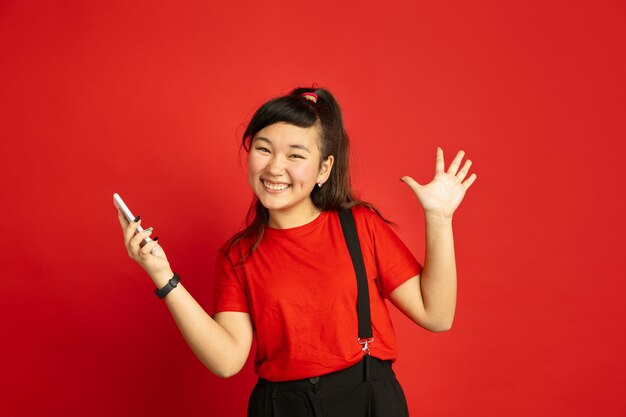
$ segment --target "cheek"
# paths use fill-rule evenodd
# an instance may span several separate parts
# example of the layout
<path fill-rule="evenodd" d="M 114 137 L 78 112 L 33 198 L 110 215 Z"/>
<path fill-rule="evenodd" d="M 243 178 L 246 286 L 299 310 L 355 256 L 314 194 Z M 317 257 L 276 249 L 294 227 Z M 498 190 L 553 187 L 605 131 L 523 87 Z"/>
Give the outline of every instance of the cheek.
<path fill-rule="evenodd" d="M 258 175 L 260 164 L 259 158 L 255 158 L 254 156 L 248 156 L 247 161 L 247 175 L 249 183 L 252 185 L 256 183 L 255 177 Z"/>
<path fill-rule="evenodd" d="M 292 176 L 298 179 L 303 183 L 311 183 L 317 180 L 318 171 L 317 166 L 311 165 L 303 165 L 292 169 Z"/>
<path fill-rule="evenodd" d="M 253 155 L 249 155 L 247 159 L 247 171 L 249 176 L 254 175 L 261 169 L 262 169 L 262 160 L 257 156 Z"/>

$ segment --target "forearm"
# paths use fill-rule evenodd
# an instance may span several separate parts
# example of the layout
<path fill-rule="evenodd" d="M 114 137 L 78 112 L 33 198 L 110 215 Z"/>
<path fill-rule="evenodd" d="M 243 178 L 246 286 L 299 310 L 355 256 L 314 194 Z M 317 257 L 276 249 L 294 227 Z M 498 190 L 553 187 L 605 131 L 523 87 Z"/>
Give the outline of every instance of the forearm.
<path fill-rule="evenodd" d="M 242 353 L 233 337 L 202 308 L 181 283 L 163 299 L 168 308 L 186 342 L 198 358 L 210 371 L 219 376 L 226 377 L 235 373 L 240 369 L 239 364 L 245 362 L 245 358 L 241 358 Z M 174 273 L 166 272 L 152 278 L 158 288 L 163 287 Z"/>
<path fill-rule="evenodd" d="M 434 330 L 447 330 L 452 326 L 456 304 L 456 272 L 452 220 L 425 213 L 426 225 L 426 252 L 424 266 L 420 281 L 424 310 Z"/>

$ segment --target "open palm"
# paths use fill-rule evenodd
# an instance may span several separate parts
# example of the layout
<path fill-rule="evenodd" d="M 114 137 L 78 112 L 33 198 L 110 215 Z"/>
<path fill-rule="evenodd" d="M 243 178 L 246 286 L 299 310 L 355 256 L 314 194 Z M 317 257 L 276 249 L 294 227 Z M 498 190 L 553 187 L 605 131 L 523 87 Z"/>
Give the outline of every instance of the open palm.
<path fill-rule="evenodd" d="M 432 181 L 425 185 L 421 185 L 408 175 L 400 179 L 407 184 L 416 195 L 425 212 L 446 218 L 452 218 L 454 212 L 460 204 L 467 190 L 477 178 L 475 173 L 465 179 L 472 163 L 471 160 L 466 160 L 461 170 L 459 170 L 465 151 L 459 151 L 449 167 L 447 172 L 445 171 L 443 151 L 441 148 L 437 148 L 437 152 L 434 177 Z"/>

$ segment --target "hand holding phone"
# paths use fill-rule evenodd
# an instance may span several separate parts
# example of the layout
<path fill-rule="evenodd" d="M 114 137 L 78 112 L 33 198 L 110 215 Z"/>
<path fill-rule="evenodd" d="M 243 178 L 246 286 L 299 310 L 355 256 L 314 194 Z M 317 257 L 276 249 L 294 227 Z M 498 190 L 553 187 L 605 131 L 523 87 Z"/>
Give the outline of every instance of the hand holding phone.
<path fill-rule="evenodd" d="M 124 215 L 128 222 L 134 222 L 135 217 L 119 195 L 120 194 L 114 193 L 113 197 L 114 201 L 114 206 L 120 209 Z M 140 242 L 140 247 L 143 247 L 144 245 L 152 240 L 148 236 Z M 136 229 L 138 233 L 144 230 L 139 224 Z M 156 247 L 152 249 L 151 254 L 156 255 Z"/>
<path fill-rule="evenodd" d="M 139 222 L 134 221 L 135 217 L 118 194 L 114 194 L 114 204 L 117 209 L 119 221 L 123 231 L 125 244 L 129 257 L 139 264 L 152 279 L 157 288 L 161 288 L 168 283 L 173 274 L 167 257 L 161 246 L 156 241 L 149 238 L 149 234 L 141 228 Z"/>

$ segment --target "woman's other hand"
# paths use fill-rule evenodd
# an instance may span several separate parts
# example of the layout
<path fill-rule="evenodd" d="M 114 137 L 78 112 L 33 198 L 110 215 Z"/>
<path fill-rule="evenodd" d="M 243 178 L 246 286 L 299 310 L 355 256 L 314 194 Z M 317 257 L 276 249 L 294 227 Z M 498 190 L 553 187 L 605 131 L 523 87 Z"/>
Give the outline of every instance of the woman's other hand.
<path fill-rule="evenodd" d="M 405 182 L 414 192 L 427 215 L 433 215 L 448 219 L 451 219 L 455 210 L 457 209 L 465 195 L 466 191 L 476 179 L 477 175 L 474 173 L 466 179 L 469 169 L 472 164 L 471 160 L 466 160 L 461 170 L 458 169 L 466 152 L 459 151 L 449 167 L 447 172 L 444 171 L 444 161 L 443 150 L 438 147 L 436 156 L 435 173 L 433 180 L 429 183 L 425 185 L 418 184 L 413 178 L 406 176 L 402 177 L 401 181 Z"/>

